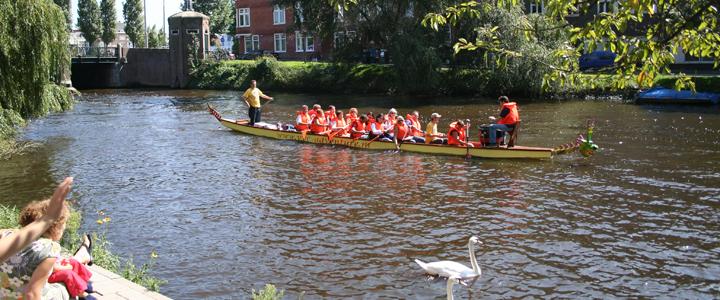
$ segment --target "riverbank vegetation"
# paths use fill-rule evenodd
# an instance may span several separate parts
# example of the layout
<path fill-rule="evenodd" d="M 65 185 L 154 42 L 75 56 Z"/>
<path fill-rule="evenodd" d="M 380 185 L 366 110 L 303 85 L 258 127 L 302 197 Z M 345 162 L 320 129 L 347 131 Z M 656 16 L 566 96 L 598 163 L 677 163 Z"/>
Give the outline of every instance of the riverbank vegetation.
<path fill-rule="evenodd" d="M 153 267 L 157 254 L 154 252 L 147 254 L 150 255 L 147 263 L 145 263 L 140 266 L 136 266 L 132 259 L 123 259 L 114 254 L 110 250 L 110 244 L 105 237 L 108 226 L 111 219 L 101 212 L 97 213 L 99 218 L 97 223 L 101 226 L 98 232 L 93 234 L 93 259 L 94 263 L 131 281 L 157 292 L 165 281 L 159 279 L 149 274 L 149 270 Z M 60 243 L 65 254 L 71 255 L 71 250 L 78 248 L 82 241 L 79 230 L 82 219 L 81 213 L 76 210 L 71 208 L 71 213 L 66 225 L 65 233 Z M 18 228 L 18 218 L 20 210 L 15 207 L 0 204 L 0 228 Z"/>
<path fill-rule="evenodd" d="M 70 58 L 68 50 L 68 36 L 66 16 L 61 8 L 49 0 L 0 0 L 0 94 L 0 158 L 13 149 L 15 145 L 13 139 L 17 128 L 24 125 L 26 120 L 70 108 L 72 104 L 72 97 L 67 89 L 58 85 L 69 70 Z"/>

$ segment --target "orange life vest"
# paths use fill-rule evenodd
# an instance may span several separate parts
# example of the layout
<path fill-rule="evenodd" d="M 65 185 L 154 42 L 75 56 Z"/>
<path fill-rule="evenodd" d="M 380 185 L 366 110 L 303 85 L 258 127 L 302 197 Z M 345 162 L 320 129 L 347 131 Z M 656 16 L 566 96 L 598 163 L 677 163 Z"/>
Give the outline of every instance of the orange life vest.
<path fill-rule="evenodd" d="M 414 136 L 423 136 L 423 134 L 419 120 L 416 119 L 414 115 L 409 115 L 408 113 L 407 118 L 407 120 L 411 121 L 412 127 L 411 131 L 412 130 L 411 134 Z"/>
<path fill-rule="evenodd" d="M 297 114 L 300 118 L 302 124 L 299 123 L 295 126 L 298 131 L 303 131 L 308 129 L 308 125 L 306 125 L 310 123 L 310 117 L 308 113 L 302 111 L 298 111 Z"/>
<path fill-rule="evenodd" d="M 519 114 L 517 108 L 517 104 L 514 102 L 511 102 L 507 103 L 503 103 L 501 110 L 501 111 L 506 108 L 509 110 L 509 113 L 504 117 L 500 119 L 497 123 L 500 124 L 513 125 L 517 123 L 519 119 Z"/>
<path fill-rule="evenodd" d="M 454 122 L 450 124 L 450 128 L 447 134 L 448 140 L 448 145 L 461 145 L 460 141 L 465 142 L 465 130 L 463 127 L 462 129 L 457 127 L 455 122 Z M 458 137 L 456 138 L 452 135 L 453 131 L 458 133 Z"/>
<path fill-rule="evenodd" d="M 408 126 L 403 122 L 399 123 L 401 124 L 395 124 L 395 128 L 397 129 L 397 134 L 396 138 L 400 141 L 402 141 L 406 136 L 407 138 L 409 129 Z"/>
<path fill-rule="evenodd" d="M 316 115 L 315 119 L 313 121 L 310 126 L 310 129 L 312 133 L 320 133 L 326 130 L 326 121 L 325 117 L 320 115 Z"/>
<path fill-rule="evenodd" d="M 335 112 L 331 112 L 329 109 L 326 113 L 325 111 L 325 118 L 328 124 L 335 121 L 337 118 Z"/>
<path fill-rule="evenodd" d="M 309 110 L 308 115 L 312 118 L 310 119 L 315 119 L 313 118 L 317 115 L 317 111 L 313 109 L 314 110 Z"/>
<path fill-rule="evenodd" d="M 346 116 L 346 124 L 352 124 L 359 118 L 353 113 L 348 113 Z"/>
<path fill-rule="evenodd" d="M 352 132 L 351 130 L 351 138 L 358 138 L 363 135 L 361 134 L 363 133 L 359 133 L 365 130 L 365 124 L 360 121 L 361 120 L 355 120 L 357 121 L 353 122 L 352 129 L 359 132 Z"/>

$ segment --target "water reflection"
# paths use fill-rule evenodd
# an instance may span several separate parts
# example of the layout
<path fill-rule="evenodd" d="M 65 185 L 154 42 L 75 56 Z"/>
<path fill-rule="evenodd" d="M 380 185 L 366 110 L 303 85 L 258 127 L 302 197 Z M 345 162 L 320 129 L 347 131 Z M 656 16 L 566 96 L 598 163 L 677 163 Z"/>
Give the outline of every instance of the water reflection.
<path fill-rule="evenodd" d="M 33 151 L 0 163 L 0 199 L 6 203 L 21 203 L 50 194 L 56 180 L 67 175 L 76 175 L 75 198 L 87 216 L 102 208 L 113 217 L 108 233 L 115 251 L 144 263 L 152 249 L 160 254 L 154 274 L 170 282 L 162 291 L 173 298 L 246 298 L 250 290 L 272 282 L 292 295 L 305 291 L 309 298 L 440 298 L 445 296 L 445 283 L 426 280 L 412 259 L 449 259 L 467 263 L 467 237 L 477 234 L 486 244 L 476 252 L 484 275 L 469 291 L 456 287 L 455 296 L 479 298 L 624 298 L 628 297 L 713 298 L 720 280 L 718 212 L 720 200 L 720 115 L 713 109 L 669 109 L 604 102 L 520 103 L 523 125 L 519 144 L 545 147 L 566 143 L 585 130 L 584 124 L 590 117 L 597 122 L 595 141 L 604 149 L 589 161 L 573 155 L 546 161 L 477 160 L 404 153 L 366 151 L 335 146 L 320 146 L 246 136 L 222 128 L 204 110 L 208 102 L 225 115 L 245 117 L 246 110 L 238 99 L 239 92 L 122 90 L 118 91 L 88 91 L 75 110 L 33 122 L 22 136 L 42 146 Z M 335 104 L 340 110 L 358 106 L 360 111 L 386 112 L 388 97 L 274 94 L 276 99 L 264 108 L 263 119 L 291 121 L 298 104 Z M 435 111 L 443 115 L 441 130 L 454 118 L 471 118 L 476 125 L 497 110 L 494 99 L 392 99 L 392 105 L 403 113 L 417 108 L 425 118 Z M 84 231 L 101 230 L 90 217 L 83 226 Z"/>

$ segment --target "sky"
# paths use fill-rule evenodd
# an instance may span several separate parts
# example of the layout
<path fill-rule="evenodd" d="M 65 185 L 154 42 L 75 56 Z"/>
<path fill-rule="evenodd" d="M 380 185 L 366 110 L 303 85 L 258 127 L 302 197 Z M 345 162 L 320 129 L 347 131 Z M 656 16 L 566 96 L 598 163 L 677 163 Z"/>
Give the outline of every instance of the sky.
<path fill-rule="evenodd" d="M 165 23 L 167 28 L 167 17 L 180 11 L 180 7 L 184 0 L 142 0 L 146 3 L 147 21 L 148 27 L 156 26 L 156 28 L 162 28 Z M 116 0 L 116 15 L 119 22 L 124 22 L 124 17 L 122 13 L 122 7 L 125 0 Z M 78 0 L 71 0 L 71 8 L 73 15 L 72 20 L 75 28 L 77 21 L 77 7 Z M 163 19 L 163 2 L 165 2 L 165 19 Z M 97 0 L 99 7 L 100 0 Z"/>

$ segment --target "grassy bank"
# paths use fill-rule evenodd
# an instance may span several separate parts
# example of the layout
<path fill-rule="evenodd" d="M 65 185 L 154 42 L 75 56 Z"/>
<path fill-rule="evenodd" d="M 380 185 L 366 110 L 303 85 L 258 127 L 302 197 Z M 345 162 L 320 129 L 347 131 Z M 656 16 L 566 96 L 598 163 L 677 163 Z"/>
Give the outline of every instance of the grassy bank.
<path fill-rule="evenodd" d="M 192 73 L 191 88 L 208 89 L 228 89 L 245 90 L 252 78 L 258 80 L 263 88 L 293 92 L 309 92 L 384 94 L 437 95 L 473 95 L 496 96 L 500 94 L 509 94 L 515 96 L 531 96 L 535 98 L 572 98 L 613 94 L 631 97 L 636 91 L 635 82 L 629 82 L 623 89 L 612 89 L 613 75 L 580 74 L 584 80 L 565 90 L 549 92 L 540 95 L 533 91 L 513 90 L 495 80 L 498 74 L 490 74 L 491 70 L 475 69 L 457 69 L 445 68 L 438 70 L 436 80 L 423 85 L 408 84 L 399 76 L 392 65 L 364 64 L 342 64 L 319 62 L 277 61 L 272 59 L 210 62 L 203 64 Z M 698 91 L 709 91 L 720 92 L 720 76 L 693 76 Z M 660 76 L 654 84 L 672 87 L 676 78 L 672 76 Z"/>
<path fill-rule="evenodd" d="M 410 84 L 398 78 L 393 65 L 367 64 L 350 64 L 315 62 L 277 61 L 273 59 L 261 59 L 256 61 L 242 60 L 212 62 L 203 64 L 191 74 L 190 88 L 209 89 L 230 89 L 245 90 L 252 78 L 258 80 L 264 89 L 270 89 L 297 92 L 363 93 L 368 94 L 388 94 L 463 95 L 491 94 L 495 91 L 488 82 L 486 73 L 479 70 L 461 70 L 441 69 L 436 82 L 430 82 L 424 85 Z"/>
<path fill-rule="evenodd" d="M 164 281 L 154 277 L 148 273 L 154 264 L 155 253 L 149 253 L 150 257 L 149 262 L 140 266 L 136 266 L 133 262 L 132 258 L 124 259 L 114 254 L 110 250 L 110 244 L 105 237 L 107 226 L 112 220 L 103 213 L 99 213 L 97 222 L 100 227 L 99 232 L 93 233 L 93 256 L 95 264 L 122 276 L 127 279 L 145 287 L 153 291 L 157 292 Z M 73 252 L 72 250 L 77 249 L 81 242 L 81 234 L 79 230 L 82 219 L 80 212 L 71 209 L 71 215 L 66 226 L 66 230 L 61 243 L 65 251 L 69 254 Z M 19 208 L 0 205 L 0 228 L 17 228 L 18 224 Z"/>

